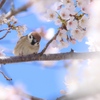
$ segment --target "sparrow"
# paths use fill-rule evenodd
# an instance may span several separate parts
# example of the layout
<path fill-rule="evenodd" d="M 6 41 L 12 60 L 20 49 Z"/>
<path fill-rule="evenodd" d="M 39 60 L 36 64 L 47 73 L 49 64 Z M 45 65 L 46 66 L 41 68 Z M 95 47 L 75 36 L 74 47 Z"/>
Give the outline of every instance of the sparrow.
<path fill-rule="evenodd" d="M 17 56 L 26 55 L 35 53 L 39 53 L 38 52 L 40 46 L 39 42 L 40 44 L 41 36 L 40 37 L 39 33 L 36 32 L 32 32 L 28 34 L 28 35 L 20 37 L 20 38 L 17 43 L 14 49 L 13 53 Z"/>

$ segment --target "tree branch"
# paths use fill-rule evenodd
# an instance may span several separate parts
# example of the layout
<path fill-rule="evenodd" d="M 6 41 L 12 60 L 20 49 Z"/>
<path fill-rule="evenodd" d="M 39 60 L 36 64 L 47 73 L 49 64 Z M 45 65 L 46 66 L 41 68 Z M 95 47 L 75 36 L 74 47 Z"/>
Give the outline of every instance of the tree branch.
<path fill-rule="evenodd" d="M 40 52 L 40 56 L 42 56 L 48 47 L 51 42 L 55 39 L 56 39 L 56 38 L 59 33 L 59 29 L 58 31 L 54 36 L 46 45 L 44 49 Z"/>
<path fill-rule="evenodd" d="M 32 54 L 25 56 L 17 56 L 11 57 L 0 59 L 0 64 L 2 64 L 15 63 L 22 62 L 37 61 L 49 61 L 62 60 L 75 59 L 79 59 L 77 60 L 82 59 L 93 59 L 100 58 L 100 52 L 89 52 L 79 53 L 69 52 L 65 52 L 67 53 L 63 53 L 51 54 L 43 54 L 41 57 L 40 54 Z"/>
<path fill-rule="evenodd" d="M 15 10 L 14 8 L 11 12 L 10 10 L 6 15 L 6 18 L 10 18 L 10 17 L 19 13 L 23 11 L 24 11 L 28 10 L 26 9 L 33 5 L 33 2 L 29 1 L 31 2 L 29 2 L 21 7 Z"/>
<path fill-rule="evenodd" d="M 4 4 L 6 1 L 7 0 L 2 0 L 0 3 L 0 10 Z"/>

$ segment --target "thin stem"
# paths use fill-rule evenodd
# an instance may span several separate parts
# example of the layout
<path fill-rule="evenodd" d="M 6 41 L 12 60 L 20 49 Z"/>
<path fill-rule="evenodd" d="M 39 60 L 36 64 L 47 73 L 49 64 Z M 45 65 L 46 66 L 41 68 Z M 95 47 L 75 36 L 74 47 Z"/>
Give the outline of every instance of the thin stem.
<path fill-rule="evenodd" d="M 7 36 L 7 35 L 10 31 L 9 30 L 4 34 L 5 35 L 1 37 L 0 40 L 1 40 Z"/>
<path fill-rule="evenodd" d="M 42 56 L 48 47 L 51 42 L 56 38 L 59 33 L 59 30 L 55 35 L 46 45 L 44 49 L 40 52 L 40 56 Z"/>
<path fill-rule="evenodd" d="M 5 79 L 9 81 L 12 80 L 12 79 L 8 77 L 1 71 L 0 72 L 4 77 Z"/>

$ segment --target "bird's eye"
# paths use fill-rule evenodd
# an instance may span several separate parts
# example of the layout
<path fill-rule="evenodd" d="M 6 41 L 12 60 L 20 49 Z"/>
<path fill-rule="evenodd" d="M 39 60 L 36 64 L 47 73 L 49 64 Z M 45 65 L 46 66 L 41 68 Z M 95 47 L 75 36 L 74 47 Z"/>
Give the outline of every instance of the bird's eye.
<path fill-rule="evenodd" d="M 28 37 L 31 38 L 31 35 Z"/>

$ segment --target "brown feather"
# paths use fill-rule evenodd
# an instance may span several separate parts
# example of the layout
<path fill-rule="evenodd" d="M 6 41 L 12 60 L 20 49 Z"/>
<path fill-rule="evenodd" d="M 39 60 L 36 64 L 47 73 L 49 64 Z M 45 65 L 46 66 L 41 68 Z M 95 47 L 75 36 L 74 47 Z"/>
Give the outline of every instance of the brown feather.
<path fill-rule="evenodd" d="M 40 33 L 34 32 L 31 33 L 38 42 L 40 42 L 41 38 L 42 37 L 38 34 Z"/>

